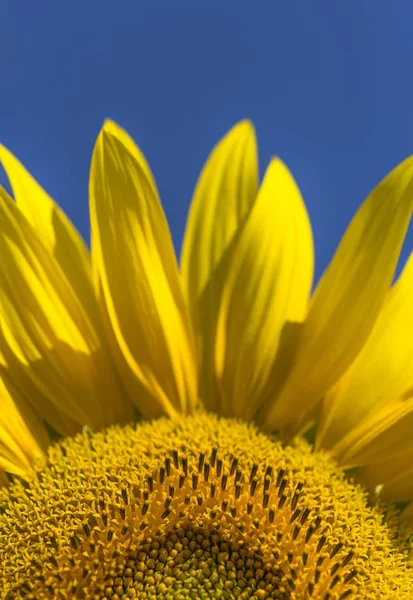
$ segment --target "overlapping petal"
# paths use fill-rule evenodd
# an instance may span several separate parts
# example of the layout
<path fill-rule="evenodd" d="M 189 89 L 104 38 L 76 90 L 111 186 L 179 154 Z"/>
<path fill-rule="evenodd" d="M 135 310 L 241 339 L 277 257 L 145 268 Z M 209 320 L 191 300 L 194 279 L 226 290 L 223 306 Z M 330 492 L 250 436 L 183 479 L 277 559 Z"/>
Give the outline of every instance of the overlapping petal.
<path fill-rule="evenodd" d="M 398 502 L 413 499 L 413 449 L 410 443 L 407 448 L 398 454 L 392 454 L 388 457 L 384 459 L 365 466 L 360 469 L 358 475 L 359 480 L 367 487 L 372 488 L 379 486 L 380 498 L 389 502 Z M 410 427 L 413 420 L 410 417 Z"/>
<path fill-rule="evenodd" d="M 0 403 L 1 407 L 0 416 L 0 470 L 15 474 L 24 478 L 28 477 L 34 468 L 41 466 L 41 462 L 44 458 L 44 453 L 49 441 L 45 428 L 31 406 L 19 391 L 17 387 L 7 380 L 5 373 L 0 371 Z"/>
<path fill-rule="evenodd" d="M 303 326 L 300 345 L 293 369 L 281 394 L 262 417 L 262 425 L 268 429 L 289 429 L 291 435 L 300 428 L 299 414 L 303 423 L 326 392 L 339 380 L 355 359 L 370 335 L 388 293 L 413 208 L 413 157 L 410 157 L 393 170 L 373 191 L 356 214 L 346 232 L 330 265 L 318 285 L 312 300 L 308 316 Z"/>
<path fill-rule="evenodd" d="M 49 443 L 39 413 L 60 433 L 71 434 L 82 425 L 97 428 L 132 417 L 132 401 L 146 418 L 192 411 L 200 397 L 206 408 L 248 420 L 255 419 L 266 429 L 290 435 L 314 417 L 324 396 L 316 447 L 330 449 L 344 467 L 362 466 L 358 474 L 368 487 L 380 486 L 382 497 L 391 501 L 413 498 L 413 310 L 413 255 L 408 262 L 397 284 L 389 289 L 413 207 L 413 156 L 402 163 L 371 193 L 354 218 L 307 308 L 313 272 L 313 250 L 310 224 L 298 188 L 282 161 L 272 160 L 259 191 L 255 134 L 249 121 L 236 125 L 213 150 L 199 178 L 189 215 L 182 253 L 183 289 L 166 221 L 149 166 L 131 138 L 113 122 L 107 122 L 99 135 L 92 160 L 90 187 L 93 275 L 87 248 L 67 217 L 10 152 L 0 145 L 0 157 L 13 189 L 15 203 L 0 189 L 1 312 L 0 413 L 0 481 L 7 471 L 26 477 Z M 104 337 L 118 366 L 120 377 L 114 371 Z"/>
<path fill-rule="evenodd" d="M 413 448 L 413 439 L 411 434 L 413 430 L 413 387 L 408 390 L 398 399 L 388 403 L 380 410 L 374 413 L 359 426 L 353 429 L 338 447 L 340 459 L 343 464 L 351 466 L 361 465 L 380 461 L 388 457 L 397 455 Z"/>
<path fill-rule="evenodd" d="M 286 326 L 303 320 L 306 313 L 313 276 L 313 249 L 311 228 L 306 210 L 299 191 L 289 171 L 280 160 L 274 159 L 270 164 L 259 192 L 230 261 L 223 289 L 217 330 L 216 353 L 216 366 L 221 396 L 221 410 L 226 414 L 251 419 L 264 400 L 272 397 L 275 389 L 285 374 L 280 368 L 275 372 L 276 358 L 282 365 L 285 348 L 280 351 L 280 342 Z"/>
<path fill-rule="evenodd" d="M 125 386 L 144 417 L 191 411 L 197 402 L 197 385 L 194 340 L 188 310 L 181 287 L 181 283 L 168 227 L 149 169 L 141 153 L 127 134 L 114 123 L 107 121 L 97 140 L 92 161 L 90 183 L 90 203 L 92 238 L 92 256 L 101 311 L 106 323 L 108 338 Z"/>
<path fill-rule="evenodd" d="M 23 394 L 57 431 L 64 434 L 71 434 L 85 424 L 95 429 L 132 416 L 132 411 L 119 394 L 114 371 L 101 343 L 101 339 L 93 324 L 97 314 L 97 303 L 91 316 L 88 303 L 84 304 L 53 254 L 20 210 L 17 204 L 9 198 L 4 190 L 0 190 L 0 252 L 2 257 L 0 311 L 2 322 L 1 340 L 5 368 L 10 381 L 19 386 Z"/>
<path fill-rule="evenodd" d="M 90 283 L 91 275 L 90 256 L 85 244 L 78 232 L 60 208 L 11 152 L 0 144 L 0 159 L 11 185 L 15 201 L 18 207 L 35 230 L 45 246 L 53 256 L 78 296 L 82 299 L 82 303 L 88 305 L 89 314 L 96 312 L 93 296 L 93 288 Z"/>
<path fill-rule="evenodd" d="M 348 450 L 354 452 L 354 443 L 360 441 L 359 428 L 365 428 L 369 431 L 368 419 L 374 416 L 388 403 L 403 396 L 408 389 L 413 389 L 413 253 L 409 259 L 398 281 L 388 293 L 387 298 L 373 331 L 359 355 L 337 384 L 329 392 L 325 398 L 318 432 L 316 446 L 332 450 L 338 459 L 345 456 Z"/>
<path fill-rule="evenodd" d="M 258 189 L 258 164 L 256 143 L 254 130 L 250 122 L 244 121 L 232 128 L 213 150 L 207 161 L 199 178 L 192 201 L 183 244 L 181 260 L 182 275 L 191 312 L 198 336 L 200 380 L 200 395 L 206 407 L 213 410 L 219 410 L 219 395 L 216 383 L 214 359 L 217 321 L 223 286 L 238 237 L 254 202 Z"/>

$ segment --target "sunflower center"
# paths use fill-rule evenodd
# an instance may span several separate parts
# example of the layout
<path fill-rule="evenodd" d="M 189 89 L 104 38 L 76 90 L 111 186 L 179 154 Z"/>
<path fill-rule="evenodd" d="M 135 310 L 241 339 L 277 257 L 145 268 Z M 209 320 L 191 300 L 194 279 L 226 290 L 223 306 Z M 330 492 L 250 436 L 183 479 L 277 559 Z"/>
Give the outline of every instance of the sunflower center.
<path fill-rule="evenodd" d="M 85 432 L 51 447 L 46 467 L 29 483 L 17 480 L 0 492 L 0 583 L 6 598 L 44 599 L 63 598 L 125 599 L 130 598 L 315 598 L 326 599 L 412 597 L 411 571 L 400 548 L 396 544 L 392 517 L 368 506 L 362 489 L 348 481 L 328 455 L 314 455 L 303 440 L 285 448 L 273 438 L 259 433 L 252 425 L 201 413 L 177 421 L 163 419 L 126 428 L 114 427 L 96 435 Z"/>
<path fill-rule="evenodd" d="M 137 597 L 169 598 L 173 597 L 192 598 L 249 598 L 253 597 L 262 598 L 282 597 L 282 583 L 283 573 L 276 568 L 272 562 L 266 562 L 265 558 L 259 550 L 248 549 L 242 542 L 232 542 L 223 535 L 205 528 L 187 525 L 176 529 L 158 537 L 146 538 L 144 542 L 128 560 L 122 559 L 112 577 L 105 582 L 106 586 L 98 597 L 112 598 Z"/>
<path fill-rule="evenodd" d="M 353 563 L 354 551 L 348 551 L 344 543 L 328 540 L 328 528 L 317 513 L 303 504 L 304 484 L 300 481 L 294 486 L 290 486 L 285 467 L 275 471 L 270 465 L 263 470 L 254 462 L 248 472 L 243 472 L 238 457 L 220 458 L 218 447 L 213 447 L 208 457 L 202 450 L 194 461 L 192 455 L 180 457 L 176 448 L 167 456 L 155 474 L 148 474 L 143 491 L 137 494 L 140 504 L 139 531 L 153 533 L 144 538 L 133 554 L 119 559 L 97 597 L 109 598 L 141 592 L 157 598 L 175 593 L 179 597 L 204 597 L 279 598 L 288 597 L 291 592 L 326 595 L 328 590 L 351 591 L 350 583 L 357 573 Z M 129 500 L 125 488 L 121 494 L 126 510 Z"/>

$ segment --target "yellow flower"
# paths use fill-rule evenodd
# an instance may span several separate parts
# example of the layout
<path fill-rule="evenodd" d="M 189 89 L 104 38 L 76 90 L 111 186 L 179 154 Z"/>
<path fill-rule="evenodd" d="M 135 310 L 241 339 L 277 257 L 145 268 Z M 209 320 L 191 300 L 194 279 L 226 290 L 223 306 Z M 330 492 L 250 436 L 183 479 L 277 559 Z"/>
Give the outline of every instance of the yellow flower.
<path fill-rule="evenodd" d="M 152 174 L 140 150 L 121 128 L 109 120 L 100 132 L 93 154 L 90 177 L 91 254 L 63 212 L 8 150 L 0 146 L 0 157 L 15 197 L 0 189 L 1 320 L 0 363 L 0 584 L 5 599 L 80 598 L 325 598 L 412 598 L 412 502 L 402 512 L 391 503 L 413 499 L 413 256 L 409 258 L 396 284 L 391 284 L 413 208 L 413 156 L 401 163 L 374 189 L 354 217 L 322 279 L 311 294 L 314 262 L 311 226 L 298 187 L 282 160 L 272 159 L 259 186 L 255 134 L 249 121 L 237 124 L 213 150 L 198 180 L 188 219 L 179 269 Z M 301 436 L 316 426 L 314 448 Z"/>

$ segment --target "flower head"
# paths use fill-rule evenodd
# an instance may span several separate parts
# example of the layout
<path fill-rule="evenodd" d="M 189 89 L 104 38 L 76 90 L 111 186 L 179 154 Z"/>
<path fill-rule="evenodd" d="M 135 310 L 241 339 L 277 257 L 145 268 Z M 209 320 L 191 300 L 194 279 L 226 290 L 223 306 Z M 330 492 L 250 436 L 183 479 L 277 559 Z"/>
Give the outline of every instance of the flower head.
<path fill-rule="evenodd" d="M 399 165 L 373 190 L 353 219 L 323 277 L 311 294 L 314 262 L 311 226 L 299 189 L 284 163 L 273 158 L 259 186 L 254 130 L 248 121 L 236 125 L 213 150 L 200 176 L 189 214 L 179 269 L 151 170 L 133 140 L 115 123 L 107 121 L 98 137 L 92 159 L 90 182 L 91 254 L 62 211 L 9 151 L 0 146 L 0 156 L 11 184 L 14 200 L 0 189 L 1 303 L 0 472 L 5 486 L 0 493 L 0 579 L 7 598 L 204 598 L 371 598 L 412 597 L 411 504 L 402 512 L 381 501 L 397 502 L 412 499 L 413 351 L 413 257 L 408 260 L 396 284 L 391 284 L 413 207 L 413 156 Z M 299 437 L 316 424 L 315 452 Z M 357 483 L 344 471 L 350 467 Z"/>

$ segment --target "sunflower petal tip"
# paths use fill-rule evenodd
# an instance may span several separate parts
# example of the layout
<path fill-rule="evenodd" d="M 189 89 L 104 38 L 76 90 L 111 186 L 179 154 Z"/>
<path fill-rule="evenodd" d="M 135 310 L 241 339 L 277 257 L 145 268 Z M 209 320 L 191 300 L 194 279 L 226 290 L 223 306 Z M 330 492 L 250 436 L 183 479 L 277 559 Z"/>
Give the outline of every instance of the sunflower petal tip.
<path fill-rule="evenodd" d="M 255 138 L 255 128 L 253 123 L 250 119 L 244 118 L 236 123 L 229 131 L 230 134 L 242 136 Z"/>
<path fill-rule="evenodd" d="M 289 171 L 288 167 L 280 157 L 276 155 L 272 155 L 274 156 L 271 156 L 268 166 L 269 167 L 280 167 L 285 169 L 288 171 Z"/>
<path fill-rule="evenodd" d="M 268 172 L 272 172 L 273 174 L 277 174 L 282 177 L 289 181 L 294 183 L 297 188 L 296 192 L 297 191 L 301 193 L 297 185 L 295 178 L 293 174 L 286 163 L 278 156 L 272 156 L 270 160 L 267 168 Z"/>
<path fill-rule="evenodd" d="M 14 155 L 4 144 L 0 143 L 0 164 L 2 164 L 5 171 L 7 171 L 7 168 L 3 165 L 3 161 L 11 161 L 16 160 L 15 156 Z"/>
<path fill-rule="evenodd" d="M 254 126 L 252 120 L 248 118 L 245 118 L 241 120 L 240 123 L 241 124 L 246 128 L 251 129 L 249 130 L 254 130 Z"/>
<path fill-rule="evenodd" d="M 104 134 L 108 134 L 113 136 L 119 138 L 121 135 L 126 133 L 120 125 L 113 120 L 108 118 L 107 117 L 104 121 L 101 131 Z"/>

